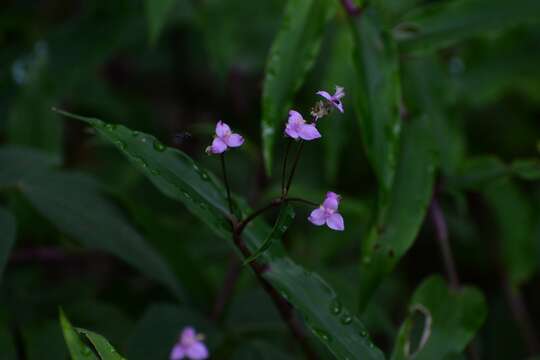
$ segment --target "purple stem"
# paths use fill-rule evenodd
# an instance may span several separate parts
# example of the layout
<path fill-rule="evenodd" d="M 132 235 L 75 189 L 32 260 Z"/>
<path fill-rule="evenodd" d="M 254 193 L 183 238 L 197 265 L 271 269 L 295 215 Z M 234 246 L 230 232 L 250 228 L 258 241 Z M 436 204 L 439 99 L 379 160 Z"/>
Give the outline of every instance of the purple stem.
<path fill-rule="evenodd" d="M 450 282 L 450 286 L 454 289 L 458 289 L 460 283 L 448 237 L 448 230 L 444 214 L 435 196 L 434 196 L 431 203 L 429 211 L 432 220 L 436 231 L 436 237 L 440 247 L 442 254 L 447 276 Z"/>
<path fill-rule="evenodd" d="M 341 2 L 344 8 L 349 16 L 354 17 L 358 16 L 362 14 L 363 8 L 358 6 L 354 1 L 355 0 L 341 0 Z"/>

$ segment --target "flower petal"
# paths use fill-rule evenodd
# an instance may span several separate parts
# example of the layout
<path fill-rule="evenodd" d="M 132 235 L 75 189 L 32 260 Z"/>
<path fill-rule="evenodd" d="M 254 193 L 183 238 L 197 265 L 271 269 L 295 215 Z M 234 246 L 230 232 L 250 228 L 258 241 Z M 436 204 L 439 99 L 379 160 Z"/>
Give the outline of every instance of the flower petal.
<path fill-rule="evenodd" d="M 338 100 L 334 100 L 332 103 L 338 110 L 339 111 L 342 113 L 344 112 L 344 108 L 342 102 Z"/>
<path fill-rule="evenodd" d="M 313 224 L 319 226 L 324 225 L 326 221 L 326 217 L 327 217 L 325 212 L 323 208 L 318 208 L 314 210 L 313 210 L 308 218 L 309 221 Z"/>
<path fill-rule="evenodd" d="M 288 124 L 286 125 L 300 124 L 304 124 L 305 122 L 305 121 L 300 113 L 294 110 L 290 110 L 289 113 Z"/>
<path fill-rule="evenodd" d="M 344 229 L 344 220 L 340 213 L 335 213 L 331 215 L 330 215 L 326 221 L 327 226 L 331 229 L 338 231 L 343 231 Z"/>
<path fill-rule="evenodd" d="M 191 343 L 196 340 L 197 335 L 195 330 L 192 326 L 188 326 L 183 329 L 180 338 L 181 343 L 186 344 Z"/>
<path fill-rule="evenodd" d="M 225 138 L 226 145 L 230 147 L 237 147 L 241 146 L 244 142 L 244 138 L 241 135 L 234 133 L 229 136 Z"/>
<path fill-rule="evenodd" d="M 316 94 L 321 96 L 325 98 L 326 100 L 331 101 L 332 101 L 332 97 L 328 92 L 324 91 L 318 91 Z"/>
<path fill-rule="evenodd" d="M 208 349 L 206 347 L 203 342 L 197 341 L 189 347 L 186 351 L 186 355 L 187 355 L 189 359 L 196 360 L 200 360 L 207 359 L 209 355 Z"/>
<path fill-rule="evenodd" d="M 339 200 L 336 198 L 331 197 L 327 197 L 324 201 L 322 205 L 325 209 L 332 210 L 334 211 L 338 209 L 339 205 Z"/>
<path fill-rule="evenodd" d="M 214 154 L 218 154 L 223 153 L 226 149 L 227 151 L 227 144 L 220 138 L 218 137 L 214 138 L 214 139 L 210 148 L 210 153 Z"/>
<path fill-rule="evenodd" d="M 230 134 L 231 132 L 231 130 L 229 126 L 225 123 L 220 120 L 217 124 L 216 127 L 215 131 L 217 136 L 219 137 L 223 137 Z"/>
<path fill-rule="evenodd" d="M 344 96 L 345 96 L 344 88 L 340 86 L 336 86 L 336 91 L 333 97 L 335 98 L 333 99 L 340 99 Z"/>
<path fill-rule="evenodd" d="M 298 139 L 299 135 L 297 131 L 295 126 L 291 125 L 288 124 L 285 129 L 285 134 L 290 137 L 294 139 Z"/>
<path fill-rule="evenodd" d="M 305 124 L 300 126 L 299 133 L 300 138 L 301 138 L 307 141 L 316 139 L 321 138 L 321 135 L 317 129 L 314 124 Z"/>
<path fill-rule="evenodd" d="M 170 354 L 170 360 L 179 360 L 183 359 L 186 355 L 183 348 L 180 344 L 176 344 L 173 348 Z"/>

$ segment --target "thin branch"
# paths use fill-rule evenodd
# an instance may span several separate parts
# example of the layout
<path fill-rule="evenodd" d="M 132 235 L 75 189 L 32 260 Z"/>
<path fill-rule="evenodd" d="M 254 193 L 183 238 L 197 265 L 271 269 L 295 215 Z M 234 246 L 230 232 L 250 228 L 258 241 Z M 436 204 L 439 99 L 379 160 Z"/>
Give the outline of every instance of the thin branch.
<path fill-rule="evenodd" d="M 232 199 L 228 179 L 225 162 L 225 158 L 224 153 L 221 153 L 220 155 L 222 170 L 224 182 L 226 189 L 227 193 L 227 197 L 229 208 L 230 213 L 233 214 L 233 210 Z"/>
<path fill-rule="evenodd" d="M 286 172 L 288 157 L 292 143 L 292 139 L 290 137 L 287 141 L 287 143 L 284 158 L 282 169 L 282 180 L 281 184 L 282 196 L 285 196 L 285 186 L 286 176 Z"/>
<path fill-rule="evenodd" d="M 256 218 L 265 212 L 271 209 L 280 205 L 285 200 L 282 198 L 278 198 L 273 200 L 271 200 L 273 201 L 269 204 L 255 211 L 239 223 L 238 227 L 240 234 L 248 224 Z"/>
<path fill-rule="evenodd" d="M 283 321 L 286 323 L 294 337 L 300 345 L 308 360 L 317 360 L 318 358 L 317 354 L 313 351 L 305 334 L 302 326 L 294 314 L 294 310 L 290 303 L 285 300 L 263 276 L 263 275 L 268 269 L 266 266 L 262 265 L 256 261 L 254 261 L 249 264 L 256 276 L 262 287 L 272 300 L 278 310 Z M 235 244 L 245 258 L 251 257 L 251 253 L 243 241 L 239 224 L 236 224 L 235 230 L 233 234 Z"/>
<path fill-rule="evenodd" d="M 216 298 L 213 308 L 211 317 L 214 321 L 218 321 L 222 316 L 224 311 L 227 304 L 231 298 L 234 292 L 235 287 L 242 270 L 242 265 L 234 253 L 230 258 L 228 270 L 224 279 L 223 286 Z"/>
<path fill-rule="evenodd" d="M 518 288 L 512 286 L 508 277 L 504 271 L 501 271 L 503 286 L 512 314 L 526 345 L 529 353 L 532 356 L 540 354 L 540 345 L 534 324 L 531 321 L 532 318 L 530 314 L 520 291 Z"/>
<path fill-rule="evenodd" d="M 430 206 L 429 213 L 436 231 L 436 236 L 443 258 L 446 274 L 450 282 L 450 286 L 455 289 L 458 289 L 460 285 L 459 277 L 456 268 L 450 244 L 448 238 L 448 230 L 444 214 L 435 196 L 434 195 Z"/>
<path fill-rule="evenodd" d="M 306 199 L 295 197 L 287 197 L 286 200 L 290 202 L 297 202 L 302 203 L 307 205 L 312 206 L 318 207 L 320 205 Z"/>
<path fill-rule="evenodd" d="M 301 140 L 300 143 L 293 165 L 287 184 L 285 189 L 284 196 L 286 197 L 288 193 L 292 183 L 299 161 L 304 145 L 305 141 Z"/>
<path fill-rule="evenodd" d="M 354 17 L 361 15 L 363 11 L 363 7 L 357 6 L 354 2 L 354 0 L 341 0 L 341 2 L 345 10 L 349 16 Z"/>

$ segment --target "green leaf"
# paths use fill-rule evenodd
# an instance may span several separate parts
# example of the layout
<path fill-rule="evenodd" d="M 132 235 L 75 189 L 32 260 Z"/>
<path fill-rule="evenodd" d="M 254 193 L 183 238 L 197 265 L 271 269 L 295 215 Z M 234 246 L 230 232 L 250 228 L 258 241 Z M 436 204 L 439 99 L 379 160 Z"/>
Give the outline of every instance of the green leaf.
<path fill-rule="evenodd" d="M 401 96 L 398 55 L 395 44 L 389 33 L 380 26 L 373 12 L 368 11 L 361 16 L 351 19 L 351 26 L 355 43 L 354 60 L 357 80 L 354 93 L 357 114 L 362 132 L 364 145 L 369 159 L 378 179 L 383 197 L 383 202 L 391 188 L 396 170 L 401 130 L 400 108 Z"/>
<path fill-rule="evenodd" d="M 273 148 L 276 137 L 281 131 L 295 94 L 301 85 L 306 74 L 312 66 L 319 50 L 324 28 L 329 16 L 332 3 L 327 0 L 290 0 L 287 4 L 282 25 L 270 51 L 263 87 L 262 104 L 262 120 L 261 124 L 264 156 L 267 172 L 271 173 L 273 157 Z"/>
<path fill-rule="evenodd" d="M 454 176 L 449 177 L 448 182 L 449 187 L 467 190 L 481 190 L 487 185 L 495 181 L 512 176 L 525 180 L 535 181 L 540 178 L 540 161 L 537 159 L 517 159 L 508 165 L 495 156 L 477 156 L 465 160 Z"/>
<path fill-rule="evenodd" d="M 9 212 L 1 207 L 0 208 L 0 281 L 5 267 L 11 251 L 15 242 L 16 238 L 16 221 L 14 216 Z"/>
<path fill-rule="evenodd" d="M 511 164 L 511 168 L 512 172 L 518 176 L 523 179 L 530 180 L 540 180 L 540 159 L 519 159 L 521 160 L 516 160 Z"/>
<path fill-rule="evenodd" d="M 60 322 L 64 335 L 65 340 L 67 344 L 72 360 L 100 360 L 98 356 L 94 353 L 90 347 L 84 343 L 82 339 L 77 332 L 72 326 L 68 319 L 65 315 L 62 309 L 60 309 Z"/>
<path fill-rule="evenodd" d="M 163 28 L 167 21 L 170 17 L 170 13 L 176 1 L 177 0 L 146 0 L 145 2 L 147 15 L 148 19 L 149 33 L 150 43 L 155 45 Z"/>
<path fill-rule="evenodd" d="M 44 171 L 51 168 L 60 166 L 60 158 L 45 152 L 28 148 L 12 146 L 0 147 L 0 163 L 4 165 L 0 169 L 0 188 L 5 187 L 15 186 L 20 179 L 27 176 Z"/>
<path fill-rule="evenodd" d="M 363 252 L 361 263 L 359 289 L 359 305 L 361 312 L 365 308 L 374 291 L 385 276 L 392 271 L 398 261 L 412 245 L 423 222 L 432 194 L 436 161 L 433 149 L 431 128 L 428 117 L 420 116 L 405 123 L 395 182 L 389 197 L 389 205 L 386 211 L 372 228 L 368 237 L 363 244 Z"/>
<path fill-rule="evenodd" d="M 90 342 L 93 346 L 97 352 L 101 360 L 126 360 L 116 350 L 109 342 L 109 341 L 102 336 L 93 332 L 83 329 L 77 328 L 78 333 L 86 337 Z"/>
<path fill-rule="evenodd" d="M 244 265 L 248 264 L 255 260 L 271 247 L 274 241 L 279 241 L 283 236 L 291 224 L 295 217 L 294 208 L 290 204 L 286 203 L 281 206 L 281 209 L 277 219 L 271 232 L 267 237 L 259 248 L 249 257 L 244 260 Z"/>
<path fill-rule="evenodd" d="M 457 41 L 480 32 L 496 30 L 532 20 L 540 20 L 540 2 L 533 0 L 523 0 L 516 2 L 510 2 L 503 0 L 452 0 L 431 3 L 411 11 L 402 18 L 400 23 L 395 29 L 395 36 L 405 50 L 432 50 L 450 45 Z"/>
<path fill-rule="evenodd" d="M 499 240 L 499 252 L 512 284 L 518 286 L 529 280 L 538 267 L 537 256 L 540 242 L 535 227 L 535 220 L 534 209 L 527 195 L 520 190 L 513 182 L 504 179 L 485 186 L 482 192 L 494 217 L 493 223 L 496 228 L 497 240 Z"/>
<path fill-rule="evenodd" d="M 83 243 L 87 247 L 106 251 L 117 256 L 155 280 L 168 287 L 177 297 L 182 297 L 182 292 L 172 272 L 155 251 L 129 223 L 118 209 L 109 202 L 100 192 L 99 185 L 89 176 L 77 173 L 55 172 L 37 174 L 21 179 L 18 184 L 19 189 L 35 208 L 40 213 L 60 230 Z"/>
<path fill-rule="evenodd" d="M 400 329 L 392 358 L 394 360 L 415 358 L 419 360 L 446 359 L 461 353 L 472 339 L 483 323 L 487 314 L 487 309 L 484 297 L 480 291 L 472 287 L 464 287 L 457 290 L 449 289 L 443 279 L 439 276 L 431 276 L 422 283 L 416 290 L 410 302 L 409 314 Z M 414 317 L 418 313 L 422 313 L 424 318 L 422 322 L 422 333 L 428 337 L 423 340 L 417 341 L 421 346 L 415 346 L 413 330 L 414 324 Z M 406 344 L 409 344 L 408 352 Z M 417 353 L 413 356 L 407 355 Z"/>
<path fill-rule="evenodd" d="M 182 202 L 197 216 L 218 234 L 231 241 L 230 224 L 227 219 L 228 209 L 224 188 L 215 180 L 214 176 L 205 171 L 190 158 L 179 150 L 165 147 L 151 135 L 134 132 L 123 126 L 107 124 L 97 119 L 83 117 L 63 112 L 64 115 L 78 119 L 95 127 L 99 134 L 113 143 L 149 178 L 156 187 L 166 195 Z M 280 243 L 275 244 L 261 256 L 268 264 L 268 270 L 264 275 L 291 303 L 301 313 L 312 330 L 327 347 L 333 353 L 339 358 L 360 359 L 384 359 L 382 352 L 367 339 L 367 331 L 359 320 L 339 303 L 336 294 L 322 278 L 297 265 L 284 255 L 284 250 Z M 247 226 L 243 234 L 244 240 L 252 253 L 260 247 L 271 231 L 263 221 L 254 221 Z M 250 210 L 238 199 L 239 207 L 244 214 Z"/>

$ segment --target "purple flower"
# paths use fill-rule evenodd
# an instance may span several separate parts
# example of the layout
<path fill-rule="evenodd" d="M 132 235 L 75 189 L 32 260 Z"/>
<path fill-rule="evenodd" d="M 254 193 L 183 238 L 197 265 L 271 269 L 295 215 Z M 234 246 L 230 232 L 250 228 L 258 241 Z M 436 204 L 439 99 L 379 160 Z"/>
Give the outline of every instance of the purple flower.
<path fill-rule="evenodd" d="M 194 327 L 187 327 L 183 329 L 183 330 L 178 341 L 173 348 L 170 355 L 170 360 L 180 360 L 184 358 L 194 360 L 201 360 L 209 358 L 209 353 L 207 347 L 202 341 L 204 337 L 201 335 L 196 333 Z"/>
<path fill-rule="evenodd" d="M 324 201 L 322 205 L 318 208 L 312 211 L 308 219 L 312 223 L 315 225 L 320 226 L 325 224 L 331 229 L 339 231 L 344 231 L 344 221 L 342 216 L 337 212 L 341 198 L 339 195 L 333 192 L 328 192 Z"/>
<path fill-rule="evenodd" d="M 316 139 L 321 138 L 321 134 L 319 132 L 316 128 L 315 124 L 307 124 L 303 118 L 301 114 L 294 110 L 289 110 L 289 116 L 288 121 L 286 125 L 285 132 L 288 136 L 294 139 L 300 138 L 307 141 Z"/>
<path fill-rule="evenodd" d="M 241 146 L 245 142 L 242 136 L 238 134 L 232 132 L 229 126 L 222 121 L 218 121 L 215 131 L 215 136 L 213 141 L 211 145 L 207 147 L 206 152 L 210 154 L 220 154 L 227 150 L 230 147 L 237 147 Z"/>
<path fill-rule="evenodd" d="M 336 91 L 334 95 L 330 95 L 328 92 L 324 91 L 319 91 L 315 94 L 322 96 L 342 113 L 344 112 L 343 103 L 342 105 L 341 98 L 345 96 L 344 88 L 339 86 L 336 86 Z"/>

